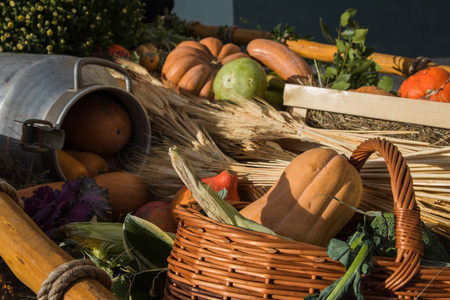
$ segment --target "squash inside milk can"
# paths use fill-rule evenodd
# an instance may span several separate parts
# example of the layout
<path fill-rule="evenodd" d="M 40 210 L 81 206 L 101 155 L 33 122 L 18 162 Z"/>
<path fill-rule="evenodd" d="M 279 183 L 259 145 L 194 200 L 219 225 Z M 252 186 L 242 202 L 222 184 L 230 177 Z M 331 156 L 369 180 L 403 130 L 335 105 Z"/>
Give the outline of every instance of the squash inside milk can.
<path fill-rule="evenodd" d="M 55 55 L 0 53 L 0 85 L 2 92 L 0 96 L 0 118 L 4 121 L 0 125 L 0 143 L 5 146 L 27 167 L 37 174 L 46 173 L 53 179 L 66 180 L 59 161 L 61 151 L 74 151 L 91 152 L 103 158 L 114 167 L 127 167 L 118 165 L 117 155 L 132 147 L 147 154 L 150 148 L 150 123 L 143 107 L 133 94 L 131 79 L 127 71 L 115 63 L 104 59 L 88 57 L 82 58 L 64 55 Z M 125 88 L 120 87 L 119 83 L 106 68 L 117 70 L 123 77 L 125 82 Z M 143 166 L 144 161 L 134 162 Z"/>

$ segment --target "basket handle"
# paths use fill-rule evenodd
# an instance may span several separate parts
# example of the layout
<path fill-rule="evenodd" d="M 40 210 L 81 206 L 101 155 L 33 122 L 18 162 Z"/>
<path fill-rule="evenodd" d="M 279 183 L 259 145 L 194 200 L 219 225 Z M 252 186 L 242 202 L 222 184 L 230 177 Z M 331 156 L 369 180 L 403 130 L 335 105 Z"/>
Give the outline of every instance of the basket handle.
<path fill-rule="evenodd" d="M 416 203 L 412 177 L 409 168 L 397 147 L 387 140 L 378 138 L 371 138 L 361 143 L 353 152 L 349 162 L 360 172 L 365 163 L 372 153 L 376 151 L 381 154 L 387 165 L 391 181 L 391 185 L 394 201 L 394 212 L 396 223 L 396 243 L 397 253 L 396 262 L 402 262 L 399 267 L 384 283 L 384 288 L 395 291 L 400 288 L 408 282 L 420 269 L 421 258 L 423 255 L 422 226 L 420 218 L 420 211 Z"/>

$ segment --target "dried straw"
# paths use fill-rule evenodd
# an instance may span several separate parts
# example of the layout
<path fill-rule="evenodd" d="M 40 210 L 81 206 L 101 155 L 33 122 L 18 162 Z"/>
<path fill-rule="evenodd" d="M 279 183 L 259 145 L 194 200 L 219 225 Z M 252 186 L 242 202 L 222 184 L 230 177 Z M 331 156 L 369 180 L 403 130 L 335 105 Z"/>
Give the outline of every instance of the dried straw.
<path fill-rule="evenodd" d="M 140 67 L 127 61 L 123 63 L 133 74 L 135 95 L 146 109 L 152 124 L 152 132 L 156 140 L 141 175 L 161 197 L 169 198 L 182 184 L 171 167 L 168 152 L 169 146 L 177 146 L 182 154 L 187 158 L 202 177 L 214 175 L 224 169 L 234 170 L 240 177 L 240 190 L 248 201 L 258 198 L 273 185 L 293 158 L 299 153 L 313 147 L 326 147 L 331 148 L 347 156 L 363 141 L 369 138 L 381 136 L 393 142 L 403 154 L 411 170 L 418 203 L 422 212 L 422 218 L 437 232 L 450 238 L 450 214 L 449 210 L 450 194 L 450 163 L 447 163 L 450 153 L 450 148 L 430 144 L 425 141 L 405 138 L 417 133 L 410 130 L 366 130 L 362 129 L 344 130 L 313 128 L 295 119 L 288 112 L 277 111 L 259 99 L 247 99 L 240 97 L 234 97 L 232 102 L 215 102 L 188 95 L 182 95 L 171 89 L 165 88 L 157 78 L 143 71 L 135 71 Z M 389 176 L 384 161 L 374 154 L 362 169 L 361 174 L 365 188 L 361 208 L 365 210 L 392 211 L 393 203 Z"/>

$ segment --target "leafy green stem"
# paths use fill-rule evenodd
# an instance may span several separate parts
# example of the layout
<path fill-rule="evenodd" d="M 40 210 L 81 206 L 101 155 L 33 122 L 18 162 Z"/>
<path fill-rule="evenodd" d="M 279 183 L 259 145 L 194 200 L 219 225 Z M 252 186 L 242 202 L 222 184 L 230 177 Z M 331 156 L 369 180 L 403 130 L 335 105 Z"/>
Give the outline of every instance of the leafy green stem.
<path fill-rule="evenodd" d="M 370 246 L 366 243 L 363 243 L 357 255 L 352 263 L 343 276 L 336 285 L 326 299 L 327 300 L 331 300 L 340 299 L 342 296 L 342 291 L 349 283 L 349 282 L 353 281 L 355 276 L 360 276 L 360 270 L 365 262 L 368 256 L 370 255 L 372 246 Z M 361 236 L 353 243 L 352 243 L 351 247 L 356 247 L 361 241 L 363 236 Z"/>

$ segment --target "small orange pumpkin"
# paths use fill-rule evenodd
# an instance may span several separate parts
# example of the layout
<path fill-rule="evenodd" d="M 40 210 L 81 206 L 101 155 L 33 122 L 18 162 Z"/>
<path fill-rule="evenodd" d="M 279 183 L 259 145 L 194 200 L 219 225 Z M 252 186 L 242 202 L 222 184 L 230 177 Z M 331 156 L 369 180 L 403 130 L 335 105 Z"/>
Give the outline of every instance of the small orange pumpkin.
<path fill-rule="evenodd" d="M 429 67 L 415 73 L 403 81 L 398 92 L 398 95 L 403 98 L 420 99 L 439 102 L 450 102 L 450 73 L 444 69 L 439 67 Z"/>
<path fill-rule="evenodd" d="M 214 79 L 218 71 L 223 65 L 232 60 L 242 57 L 248 57 L 248 55 L 240 50 L 240 47 L 232 43 L 223 44 L 219 39 L 212 37 L 208 37 L 198 41 L 184 41 L 177 45 L 175 49 L 170 52 L 165 61 L 161 74 L 163 84 L 168 87 L 175 88 L 182 93 L 186 93 L 208 99 L 213 99 L 214 97 L 212 86 Z"/>
<path fill-rule="evenodd" d="M 160 61 L 160 57 L 158 48 L 154 45 L 150 43 L 145 43 L 147 44 L 143 44 L 139 45 L 136 49 L 136 52 L 139 56 L 139 64 L 146 68 L 149 72 L 155 72 L 157 69 Z"/>
<path fill-rule="evenodd" d="M 388 96 L 394 96 L 394 95 L 387 91 L 379 87 L 375 86 L 363 86 L 356 89 L 351 89 L 347 91 L 349 91 L 363 93 L 379 95 Z"/>
<path fill-rule="evenodd" d="M 203 178 L 202 181 L 207 184 L 216 192 L 226 189 L 228 193 L 224 200 L 229 201 L 240 201 L 240 197 L 238 193 L 238 177 L 236 173 L 229 170 L 225 170 L 215 176 L 211 177 Z M 174 220 L 178 220 L 177 214 L 173 211 L 178 204 L 186 204 L 192 201 L 195 201 L 190 190 L 186 186 L 182 186 L 175 194 L 171 203 L 171 215 Z"/>

